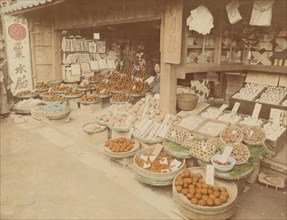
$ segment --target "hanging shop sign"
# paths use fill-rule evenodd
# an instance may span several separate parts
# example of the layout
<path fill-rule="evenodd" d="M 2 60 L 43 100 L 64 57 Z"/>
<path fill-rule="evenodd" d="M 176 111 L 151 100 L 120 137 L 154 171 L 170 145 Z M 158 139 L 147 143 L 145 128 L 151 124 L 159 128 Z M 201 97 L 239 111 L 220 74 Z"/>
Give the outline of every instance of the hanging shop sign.
<path fill-rule="evenodd" d="M 11 86 L 11 92 L 14 94 L 24 90 L 32 90 L 33 88 L 32 80 L 31 59 L 28 26 L 26 18 L 20 18 L 12 16 L 4 15 L 6 16 L 2 16 L 4 31 L 7 59 L 8 68 L 8 72 L 13 82 Z"/>

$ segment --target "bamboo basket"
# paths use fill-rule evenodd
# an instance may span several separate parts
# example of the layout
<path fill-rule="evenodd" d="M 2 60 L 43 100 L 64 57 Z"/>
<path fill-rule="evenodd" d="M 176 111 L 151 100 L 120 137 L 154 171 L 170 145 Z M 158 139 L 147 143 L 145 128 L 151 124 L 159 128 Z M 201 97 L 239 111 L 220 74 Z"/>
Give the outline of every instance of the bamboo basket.
<path fill-rule="evenodd" d="M 191 203 L 183 194 L 177 192 L 175 185 L 175 180 L 179 174 L 177 174 L 173 181 L 173 198 L 174 202 L 183 215 L 189 218 L 196 219 L 205 219 L 209 220 L 218 219 L 228 219 L 234 215 L 237 209 L 237 200 L 238 192 L 236 184 L 232 181 L 225 181 L 220 179 L 214 178 L 214 186 L 221 186 L 226 188 L 229 194 L 229 198 L 228 198 L 227 202 L 219 206 L 212 206 L 214 207 L 196 205 Z M 190 167 L 189 170 L 195 173 L 201 173 L 205 180 L 205 174 L 204 170 L 198 167 Z"/>
<path fill-rule="evenodd" d="M 186 111 L 189 111 L 195 109 L 196 106 L 199 98 L 198 97 L 197 95 L 189 93 L 180 93 L 182 94 L 177 94 L 177 105 L 178 109 Z"/>
<path fill-rule="evenodd" d="M 154 148 L 155 147 L 150 147 L 137 152 L 133 159 L 133 168 L 136 178 L 140 181 L 147 184 L 157 186 L 162 186 L 171 185 L 175 176 L 185 168 L 185 159 L 180 160 L 182 163 L 178 170 L 166 173 L 152 172 L 148 171 L 141 167 L 137 165 L 136 160 L 138 158 L 143 154 L 153 152 Z"/>

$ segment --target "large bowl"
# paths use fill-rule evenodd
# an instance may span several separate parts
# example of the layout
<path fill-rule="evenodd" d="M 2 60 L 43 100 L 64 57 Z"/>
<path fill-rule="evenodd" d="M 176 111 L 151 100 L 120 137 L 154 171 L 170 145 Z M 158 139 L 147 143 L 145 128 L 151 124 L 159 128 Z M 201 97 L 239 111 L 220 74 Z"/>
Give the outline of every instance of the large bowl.
<path fill-rule="evenodd" d="M 220 171 L 225 172 L 230 171 L 235 166 L 236 162 L 236 161 L 233 157 L 229 156 L 228 161 L 231 164 L 227 165 L 220 165 L 214 161 L 218 161 L 220 154 L 215 154 L 211 159 L 211 161 L 213 165 L 215 168 L 216 169 Z"/>

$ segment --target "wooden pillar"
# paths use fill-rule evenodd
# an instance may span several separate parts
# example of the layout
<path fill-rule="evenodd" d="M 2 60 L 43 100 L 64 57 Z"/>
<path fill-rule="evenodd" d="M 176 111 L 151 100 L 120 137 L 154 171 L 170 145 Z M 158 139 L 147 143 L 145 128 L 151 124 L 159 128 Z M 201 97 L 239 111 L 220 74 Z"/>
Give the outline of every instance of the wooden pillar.
<path fill-rule="evenodd" d="M 164 3 L 164 10 L 162 15 L 161 24 L 161 39 L 160 37 L 161 43 L 161 66 L 160 89 L 160 106 L 161 110 L 167 113 L 176 113 L 176 99 L 177 77 L 177 72 L 176 74 L 177 67 L 181 62 L 181 45 L 182 41 L 183 5 L 183 0 L 165 0 Z"/>

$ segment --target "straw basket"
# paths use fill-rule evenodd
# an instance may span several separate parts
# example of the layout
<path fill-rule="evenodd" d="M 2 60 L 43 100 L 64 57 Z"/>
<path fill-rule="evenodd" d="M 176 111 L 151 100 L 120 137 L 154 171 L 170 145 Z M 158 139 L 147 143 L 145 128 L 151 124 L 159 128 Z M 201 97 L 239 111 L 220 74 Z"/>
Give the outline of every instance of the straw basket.
<path fill-rule="evenodd" d="M 208 220 L 221 219 L 228 219 L 234 215 L 237 210 L 237 198 L 238 192 L 237 187 L 235 183 L 231 181 L 225 181 L 215 178 L 214 181 L 214 186 L 221 186 L 226 188 L 229 194 L 229 198 L 228 198 L 227 202 L 219 206 L 212 206 L 214 207 L 196 205 L 191 203 L 184 195 L 176 191 L 175 182 L 176 179 L 179 174 L 177 174 L 173 181 L 173 199 L 175 204 L 182 214 L 188 218 L 195 219 L 204 219 Z M 201 173 L 205 180 L 205 171 L 197 167 L 193 167 L 191 168 L 187 168 L 191 171 L 195 173 Z"/>
<path fill-rule="evenodd" d="M 189 93 L 184 93 L 180 94 L 177 94 L 177 105 L 178 109 L 182 110 L 187 111 L 193 110 L 196 106 L 199 98 L 197 97 L 199 96 Z"/>

